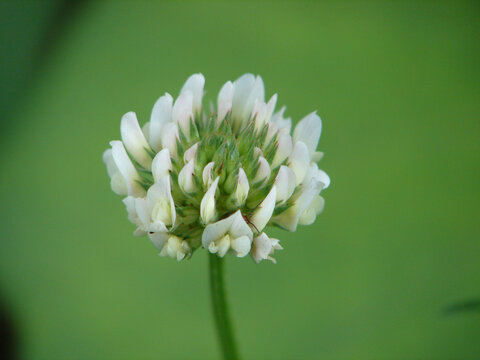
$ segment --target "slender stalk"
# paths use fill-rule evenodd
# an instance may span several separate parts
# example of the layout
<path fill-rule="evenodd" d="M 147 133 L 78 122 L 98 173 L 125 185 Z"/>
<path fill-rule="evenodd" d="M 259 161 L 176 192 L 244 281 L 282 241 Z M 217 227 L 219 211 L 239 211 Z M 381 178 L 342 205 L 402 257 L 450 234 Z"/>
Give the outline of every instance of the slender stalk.
<path fill-rule="evenodd" d="M 218 335 L 223 355 L 223 359 L 228 360 L 237 360 L 239 359 L 228 312 L 228 308 L 224 284 L 223 259 L 214 254 L 209 254 L 210 286 L 213 312 Z"/>

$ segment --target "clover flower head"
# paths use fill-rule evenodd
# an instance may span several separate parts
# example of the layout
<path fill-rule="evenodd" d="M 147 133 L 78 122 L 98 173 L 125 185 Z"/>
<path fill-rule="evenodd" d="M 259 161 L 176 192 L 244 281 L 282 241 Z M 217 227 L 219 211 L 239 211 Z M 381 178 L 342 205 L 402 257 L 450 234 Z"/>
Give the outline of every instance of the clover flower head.
<path fill-rule="evenodd" d="M 250 254 L 256 263 L 266 259 L 276 262 L 271 255 L 282 248 L 278 239 L 270 238 L 265 232 L 266 225 L 274 225 L 294 232 L 298 224 L 307 225 L 312 223 L 325 206 L 320 192 L 329 186 L 330 180 L 326 173 L 318 168 L 317 163 L 324 155 L 316 150 L 321 132 L 321 119 L 314 111 L 299 122 L 291 135 L 291 118 L 284 118 L 285 106 L 275 113 L 277 95 L 273 95 L 266 103 L 263 79 L 248 73 L 234 81 L 225 83 L 218 94 L 216 106 L 207 111 L 203 105 L 205 79 L 202 74 L 194 74 L 185 83 L 176 100 L 168 93 L 160 97 L 154 105 L 149 121 L 141 128 L 134 112 L 128 112 L 121 120 L 121 141 L 112 141 L 103 156 L 114 192 L 123 196 L 129 220 L 136 225 L 135 236 L 147 235 L 163 256 L 167 256 L 180 260 L 190 257 L 195 250 L 201 247 L 221 257 L 230 252 L 240 258 Z"/>

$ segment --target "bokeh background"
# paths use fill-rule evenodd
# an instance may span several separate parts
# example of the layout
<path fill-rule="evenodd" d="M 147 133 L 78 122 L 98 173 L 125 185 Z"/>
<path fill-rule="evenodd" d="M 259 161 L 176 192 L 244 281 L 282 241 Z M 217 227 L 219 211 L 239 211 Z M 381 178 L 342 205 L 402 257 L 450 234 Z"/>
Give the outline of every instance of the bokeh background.
<path fill-rule="evenodd" d="M 111 192 L 101 155 L 110 140 L 119 138 L 119 120 L 126 111 L 136 110 L 141 122 L 147 121 L 154 101 L 166 91 L 176 95 L 189 74 L 201 72 L 207 77 L 207 98 L 214 99 L 222 83 L 249 71 L 263 76 L 268 97 L 276 92 L 295 122 L 316 108 L 324 121 L 320 148 L 326 155 L 320 166 L 332 176 L 332 186 L 324 192 L 327 207 L 315 224 L 292 233 L 272 229 L 285 248 L 277 257 L 277 265 L 227 257 L 228 287 L 241 354 L 244 359 L 476 359 L 480 358 L 480 120 L 480 42 L 479 7 L 477 2 L 282 2 L 211 2 L 1 1 L 0 6 L 0 103 L 2 114 L 0 129 L 0 292 L 3 350 L 20 359 L 219 359 L 209 301 L 206 252 L 198 251 L 191 260 L 180 263 L 160 257 L 146 238 L 134 238 L 121 199 Z"/>

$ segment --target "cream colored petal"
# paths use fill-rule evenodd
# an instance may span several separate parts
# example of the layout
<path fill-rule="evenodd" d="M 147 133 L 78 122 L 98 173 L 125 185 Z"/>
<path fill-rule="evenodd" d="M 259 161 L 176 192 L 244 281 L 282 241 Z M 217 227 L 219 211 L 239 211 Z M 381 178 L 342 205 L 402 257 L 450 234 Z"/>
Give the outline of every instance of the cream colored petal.
<path fill-rule="evenodd" d="M 172 121 L 172 113 L 173 99 L 171 95 L 166 93 L 157 100 L 153 107 L 150 119 L 150 123 L 149 138 L 150 144 L 155 151 L 159 151 L 162 146 L 162 134 L 165 124 Z"/>
<path fill-rule="evenodd" d="M 189 77 L 182 88 L 181 93 L 187 92 L 188 91 L 192 93 L 193 97 L 193 113 L 200 113 L 202 106 L 202 101 L 205 82 L 204 76 L 200 73 L 193 75 Z"/>
<path fill-rule="evenodd" d="M 200 209 L 200 213 L 203 224 L 208 224 L 215 220 L 216 215 L 215 194 L 219 181 L 220 177 L 217 177 L 212 184 L 201 200 Z"/>
<path fill-rule="evenodd" d="M 202 178 L 204 186 L 208 188 L 213 182 L 213 170 L 215 163 L 213 162 L 209 162 L 204 168 L 202 174 Z"/>
<path fill-rule="evenodd" d="M 158 223 L 162 223 L 168 226 L 175 224 L 176 216 L 175 206 L 173 198 L 171 194 L 170 177 L 168 175 L 159 179 L 150 187 L 147 193 L 147 201 L 150 212 L 151 212 L 152 226 L 156 227 Z"/>
<path fill-rule="evenodd" d="M 251 246 L 252 239 L 247 236 L 242 236 L 231 240 L 231 247 L 234 251 L 236 256 L 238 257 L 242 257 L 246 256 L 249 253 Z"/>
<path fill-rule="evenodd" d="M 189 138 L 190 132 L 190 123 L 193 116 L 193 95 L 191 91 L 183 91 L 179 96 L 175 102 L 172 111 L 172 119 L 182 130 L 185 135 Z"/>
<path fill-rule="evenodd" d="M 185 151 L 184 156 L 184 162 L 187 163 L 195 158 L 198 150 L 199 143 L 198 142 Z"/>
<path fill-rule="evenodd" d="M 288 209 L 272 219 L 272 222 L 290 231 L 295 231 L 297 227 L 299 220 L 301 216 L 304 212 L 310 205 L 315 197 L 320 191 L 323 185 L 323 184 L 314 179 L 308 184 L 304 184 L 303 187 L 293 205 Z"/>
<path fill-rule="evenodd" d="M 308 115 L 301 120 L 296 126 L 293 134 L 294 142 L 301 141 L 306 144 L 311 156 L 315 153 L 320 137 L 321 133 L 322 123 L 320 118 L 315 112 Z"/>
<path fill-rule="evenodd" d="M 164 248 L 170 236 L 167 231 L 160 231 L 153 233 L 149 233 L 149 238 L 150 240 L 158 250 L 162 251 Z"/>
<path fill-rule="evenodd" d="M 150 147 L 138 123 L 136 115 L 134 112 L 129 112 L 122 117 L 121 124 L 121 134 L 122 140 L 126 148 L 133 158 L 141 165 L 146 169 L 150 169 L 151 165 L 152 159 L 147 151 Z"/>
<path fill-rule="evenodd" d="M 238 206 L 242 206 L 245 202 L 248 196 L 249 190 L 249 184 L 247 176 L 243 168 L 240 168 L 239 171 L 236 190 L 235 191 L 235 195 L 236 205 Z"/>
<path fill-rule="evenodd" d="M 112 149 L 107 149 L 103 154 L 102 158 L 107 168 L 107 172 L 111 179 L 110 184 L 112 189 L 116 194 L 121 195 L 127 195 L 128 193 L 127 185 L 125 179 L 117 167 L 113 158 Z"/>
<path fill-rule="evenodd" d="M 321 213 L 324 209 L 325 203 L 324 199 L 320 195 L 316 195 L 313 200 L 309 207 L 308 207 L 300 217 L 298 223 L 301 225 L 311 225 L 315 220 L 317 215 Z"/>
<path fill-rule="evenodd" d="M 296 142 L 292 152 L 287 162 L 288 166 L 292 169 L 295 174 L 296 178 L 296 185 L 299 185 L 303 180 L 309 168 L 310 164 L 310 159 L 308 149 L 306 145 L 302 141 Z"/>
<path fill-rule="evenodd" d="M 293 193 L 296 184 L 296 180 L 294 172 L 286 166 L 282 165 L 279 170 L 277 176 L 275 180 L 276 190 L 277 188 L 276 196 L 277 194 L 276 201 L 278 202 L 283 203 L 289 199 Z"/>
<path fill-rule="evenodd" d="M 127 189 L 130 196 L 140 197 L 145 195 L 145 191 L 142 187 L 137 181 L 141 180 L 136 170 L 126 152 L 122 142 L 120 141 L 111 141 L 110 144 L 112 147 L 112 156 L 115 164 L 125 180 Z"/>
<path fill-rule="evenodd" d="M 172 170 L 172 166 L 169 149 L 165 148 L 158 152 L 153 160 L 152 165 L 152 174 L 155 181 L 157 181 L 161 178 L 170 174 L 168 172 Z"/>
<path fill-rule="evenodd" d="M 269 221 L 273 213 L 275 207 L 276 201 L 276 187 L 277 186 L 273 185 L 269 193 L 259 206 L 257 208 L 250 219 L 250 222 L 255 232 L 261 232 Z"/>
<path fill-rule="evenodd" d="M 218 95 L 217 104 L 218 109 L 217 126 L 224 119 L 228 112 L 230 112 L 232 108 L 233 95 L 234 91 L 234 87 L 233 82 L 229 81 L 223 85 Z"/>
<path fill-rule="evenodd" d="M 194 182 L 194 160 L 192 159 L 182 168 L 179 174 L 178 179 L 179 184 L 181 189 L 186 193 L 191 193 L 195 191 L 196 190 L 196 186 Z"/>
<path fill-rule="evenodd" d="M 267 160 L 262 156 L 260 156 L 259 159 L 259 167 L 256 174 L 254 180 L 253 178 L 253 182 L 264 181 L 269 179 L 271 174 L 271 170 L 270 165 L 269 165 Z"/>
<path fill-rule="evenodd" d="M 293 146 L 291 136 L 287 134 L 288 135 L 283 135 L 278 138 L 277 144 L 278 144 L 276 152 L 274 158 L 272 162 L 272 168 L 275 168 L 281 164 L 287 157 L 291 155 Z"/>
<path fill-rule="evenodd" d="M 166 123 L 163 128 L 162 133 L 162 144 L 164 148 L 168 148 L 169 151 L 171 156 L 177 157 L 176 143 L 178 138 L 178 128 L 177 124 L 173 123 Z"/>

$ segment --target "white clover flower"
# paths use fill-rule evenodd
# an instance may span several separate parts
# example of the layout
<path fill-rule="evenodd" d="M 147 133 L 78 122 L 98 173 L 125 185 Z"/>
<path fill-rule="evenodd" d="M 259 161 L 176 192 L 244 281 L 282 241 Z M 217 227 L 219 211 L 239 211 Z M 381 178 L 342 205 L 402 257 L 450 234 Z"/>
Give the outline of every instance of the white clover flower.
<path fill-rule="evenodd" d="M 255 262 L 267 259 L 276 262 L 271 256 L 275 250 L 282 249 L 278 239 L 270 238 L 265 232 L 266 225 L 274 225 L 294 232 L 298 224 L 309 225 L 324 208 L 324 201 L 319 193 L 330 185 L 329 177 L 316 164 L 324 154 L 316 150 L 321 132 L 321 118 L 315 113 L 309 114 L 299 122 L 291 135 L 291 118 L 284 118 L 285 106 L 275 113 L 276 93 L 266 103 L 263 80 L 260 76 L 245 74 L 235 81 L 225 83 L 218 94 L 216 111 L 206 112 L 203 105 L 205 79 L 202 74 L 194 74 L 186 82 L 176 100 L 168 93 L 160 97 L 154 105 L 149 122 L 140 127 L 134 112 L 128 112 L 121 120 L 121 141 L 113 141 L 103 155 L 113 192 L 123 196 L 129 219 L 137 227 L 134 234 L 138 236 L 147 235 L 163 256 L 169 256 L 178 260 L 190 257 L 199 246 L 221 257 L 230 252 L 240 258 L 250 254 Z"/>

